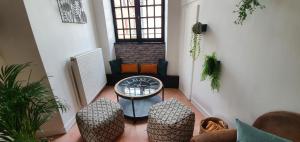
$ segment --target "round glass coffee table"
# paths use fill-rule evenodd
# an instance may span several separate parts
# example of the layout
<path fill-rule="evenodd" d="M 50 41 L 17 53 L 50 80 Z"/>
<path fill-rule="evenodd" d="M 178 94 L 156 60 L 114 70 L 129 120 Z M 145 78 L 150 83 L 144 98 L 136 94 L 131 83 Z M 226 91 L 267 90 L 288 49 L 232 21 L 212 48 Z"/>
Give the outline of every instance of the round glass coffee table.
<path fill-rule="evenodd" d="M 164 90 L 163 83 L 158 79 L 154 77 L 148 76 L 133 76 L 124 79 L 120 81 L 115 85 L 114 89 L 117 96 L 117 99 L 123 110 L 125 116 L 136 119 L 137 118 L 144 118 L 148 116 L 149 108 L 153 105 L 162 101 L 164 101 Z M 161 92 L 162 98 L 159 95 Z"/>

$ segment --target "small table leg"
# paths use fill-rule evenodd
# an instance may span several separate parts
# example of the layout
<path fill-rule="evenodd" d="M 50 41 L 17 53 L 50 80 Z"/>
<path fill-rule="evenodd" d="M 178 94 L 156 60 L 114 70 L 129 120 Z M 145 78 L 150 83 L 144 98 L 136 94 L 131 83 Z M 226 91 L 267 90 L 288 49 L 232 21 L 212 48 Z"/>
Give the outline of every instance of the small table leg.
<path fill-rule="evenodd" d="M 134 101 L 135 100 L 131 99 L 133 112 L 134 120 L 134 124 L 136 122 L 135 109 L 134 105 Z"/>
<path fill-rule="evenodd" d="M 117 98 L 117 102 L 119 102 L 119 96 L 117 95 L 116 94 Z"/>

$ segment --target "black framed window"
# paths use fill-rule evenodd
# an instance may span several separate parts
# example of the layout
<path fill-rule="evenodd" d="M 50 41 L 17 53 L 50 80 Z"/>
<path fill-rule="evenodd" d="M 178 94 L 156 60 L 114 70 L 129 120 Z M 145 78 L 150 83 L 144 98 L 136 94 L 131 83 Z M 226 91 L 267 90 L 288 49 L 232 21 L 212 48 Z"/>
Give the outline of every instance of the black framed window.
<path fill-rule="evenodd" d="M 112 5 L 112 9 L 114 24 L 116 41 L 119 42 L 164 42 L 164 0 L 111 0 Z"/>

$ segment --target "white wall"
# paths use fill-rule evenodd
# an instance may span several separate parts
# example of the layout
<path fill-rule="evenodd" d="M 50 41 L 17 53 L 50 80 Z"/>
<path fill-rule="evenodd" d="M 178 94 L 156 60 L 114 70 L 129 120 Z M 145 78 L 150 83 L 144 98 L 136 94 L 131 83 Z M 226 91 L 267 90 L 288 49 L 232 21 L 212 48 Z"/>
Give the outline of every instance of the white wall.
<path fill-rule="evenodd" d="M 235 5 L 240 1 L 236 0 L 221 1 L 219 0 L 203 0 L 199 1 L 191 1 L 190 8 L 181 11 L 187 20 L 186 25 L 181 26 L 181 29 L 191 28 L 190 23 L 193 16 L 192 8 L 199 2 L 201 3 L 200 19 L 202 23 L 207 23 L 209 27 L 207 33 L 203 36 L 201 57 L 195 62 L 194 81 L 192 93 L 192 102 L 204 110 L 207 114 L 221 117 L 233 124 L 234 118 L 239 118 L 244 121 L 251 123 L 259 116 L 264 113 L 275 110 L 283 110 L 299 112 L 300 108 L 299 99 L 300 85 L 300 47 L 299 49 L 300 41 L 300 19 L 298 18 L 300 1 L 292 0 L 283 0 L 261 1 L 266 5 L 266 9 L 258 10 L 246 20 L 244 26 L 236 25 L 233 22 L 237 16 L 233 12 Z M 220 93 L 212 92 L 208 81 L 200 82 L 203 60 L 205 54 L 210 54 L 215 50 L 222 63 L 222 72 Z M 189 69 L 191 65 L 186 62 L 190 61 L 187 56 L 187 50 L 183 50 L 179 51 L 179 58 L 185 57 L 179 63 L 181 85 L 181 89 L 186 93 L 184 86 L 189 86 L 188 81 L 182 80 L 190 76 L 189 71 L 182 71 Z M 181 34 L 181 39 L 188 35 Z M 183 42 L 187 45 L 189 39 Z"/>
<path fill-rule="evenodd" d="M 196 21 L 197 4 L 199 4 L 199 1 L 193 1 L 189 2 L 181 0 L 181 3 L 179 4 L 179 8 L 174 9 L 177 11 L 180 11 L 180 14 L 175 13 L 177 14 L 174 16 L 177 16 L 180 22 L 180 27 L 174 27 L 174 29 L 179 29 L 180 31 L 178 35 L 179 37 L 177 38 L 179 43 L 178 46 L 178 72 L 180 77 L 179 88 L 186 96 L 188 98 L 190 98 L 191 91 L 192 73 L 192 59 L 190 55 L 191 39 L 192 32 L 191 29 L 192 26 Z M 172 12 L 168 15 L 171 16 Z"/>
<path fill-rule="evenodd" d="M 6 63 L 3 57 L 1 55 L 0 57 L 0 66 L 6 65 Z M 0 54 L 1 54 L 1 53 L 0 52 Z"/>
<path fill-rule="evenodd" d="M 28 62 L 33 62 L 33 67 L 32 65 L 33 70 L 32 79 L 37 81 L 46 75 L 42 65 L 40 57 L 38 52 L 36 46 L 31 30 L 24 6 L 21 1 L 2 0 L 0 4 L 0 16 L 1 20 L 0 33 L 0 52 L 3 59 L 8 64 L 20 64 Z"/>
<path fill-rule="evenodd" d="M 178 28 L 180 24 L 180 6 L 181 0 L 168 0 L 170 1 L 166 1 L 166 7 L 165 12 L 166 20 L 165 25 L 166 23 L 165 30 L 166 34 L 165 38 L 166 42 L 166 59 L 168 62 L 168 75 L 178 75 L 178 49 L 182 47 L 179 46 L 179 36 L 178 36 L 180 33 L 179 28 Z"/>
<path fill-rule="evenodd" d="M 30 68 L 32 71 L 31 77 L 31 81 L 35 81 L 39 80 L 44 77 L 47 76 L 42 64 L 40 56 L 38 52 L 37 48 L 26 13 L 26 11 L 22 1 L 14 0 L 15 1 L 9 0 L 0 0 L 0 16 L 1 20 L 0 25 L 0 54 L 2 58 L 1 65 L 8 64 L 6 65 L 13 64 L 22 64 L 28 62 L 32 63 Z M 52 134 L 64 132 L 62 121 L 59 115 L 55 115 L 53 119 L 52 119 L 42 127 L 45 133 Z M 20 75 L 20 79 L 28 79 L 29 69 Z M 50 88 L 48 79 L 44 80 L 45 85 Z M 55 127 L 52 125 L 55 124 Z"/>
<path fill-rule="evenodd" d="M 111 73 L 109 62 L 111 60 L 115 59 L 115 52 L 114 48 L 115 38 L 113 21 L 112 14 L 111 5 L 111 1 L 109 0 L 93 0 L 94 6 L 95 18 L 97 25 L 97 31 L 98 35 L 99 45 L 102 49 L 104 58 L 105 67 L 106 73 Z"/>
<path fill-rule="evenodd" d="M 74 96 L 75 94 L 72 84 L 69 72 L 69 67 L 68 63 L 70 59 L 70 57 L 80 53 L 94 49 L 98 47 L 97 43 L 96 34 L 96 27 L 94 19 L 92 12 L 93 10 L 93 6 L 91 1 L 83 1 L 83 5 L 88 19 L 87 24 L 78 24 L 62 23 L 58 7 L 56 0 L 24 0 L 24 2 L 29 19 L 32 29 L 37 45 L 40 54 L 47 74 L 52 76 L 49 80 L 54 94 L 64 100 L 69 106 L 69 110 L 65 113 L 61 114 L 65 129 L 67 130 L 74 124 L 75 120 L 75 115 L 78 109 L 78 105 Z"/>

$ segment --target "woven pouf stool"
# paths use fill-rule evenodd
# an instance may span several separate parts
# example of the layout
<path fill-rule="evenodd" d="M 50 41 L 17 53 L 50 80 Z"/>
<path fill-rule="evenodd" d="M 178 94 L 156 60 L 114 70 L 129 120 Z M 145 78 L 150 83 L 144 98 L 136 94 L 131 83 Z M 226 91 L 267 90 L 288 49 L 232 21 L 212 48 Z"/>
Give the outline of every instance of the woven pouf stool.
<path fill-rule="evenodd" d="M 99 99 L 86 107 L 80 110 L 76 115 L 76 119 L 79 130 L 83 138 L 86 142 L 110 142 L 114 141 L 117 137 L 123 133 L 124 129 L 124 119 L 123 112 L 119 104 L 113 102 L 109 100 L 103 99 Z"/>
<path fill-rule="evenodd" d="M 189 108 L 180 103 L 176 100 L 175 99 L 171 99 L 171 100 L 159 103 L 152 106 L 149 111 L 147 130 L 149 138 L 150 141 L 155 142 L 189 142 L 193 134 L 195 119 L 195 115 L 193 111 Z"/>

